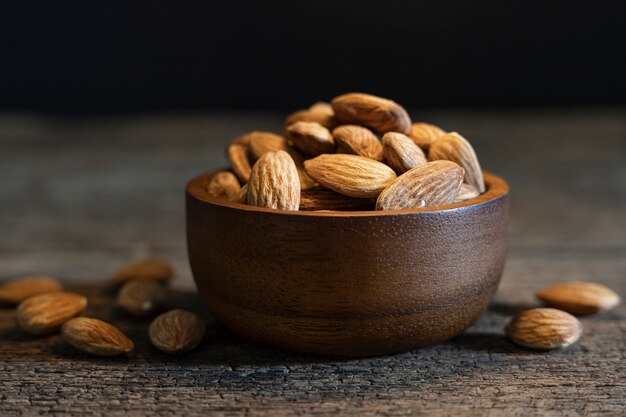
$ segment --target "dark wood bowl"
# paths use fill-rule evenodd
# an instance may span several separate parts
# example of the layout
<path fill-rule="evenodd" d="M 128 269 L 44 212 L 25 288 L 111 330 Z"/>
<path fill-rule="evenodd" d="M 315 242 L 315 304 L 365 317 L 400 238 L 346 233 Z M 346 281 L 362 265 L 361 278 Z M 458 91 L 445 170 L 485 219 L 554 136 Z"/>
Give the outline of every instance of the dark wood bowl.
<path fill-rule="evenodd" d="M 396 211 L 327 212 L 282 211 L 237 204 L 209 197 L 205 189 L 213 172 L 192 179 L 187 186 L 187 233 L 190 264 L 200 293 L 213 316 L 234 332 L 253 341 L 278 348 L 315 354 L 361 356 L 393 353 L 439 342 L 454 337 L 475 322 L 488 305 L 498 286 L 506 257 L 508 212 L 508 186 L 504 180 L 489 173 L 485 174 L 487 193 L 466 202 L 439 207 Z"/>

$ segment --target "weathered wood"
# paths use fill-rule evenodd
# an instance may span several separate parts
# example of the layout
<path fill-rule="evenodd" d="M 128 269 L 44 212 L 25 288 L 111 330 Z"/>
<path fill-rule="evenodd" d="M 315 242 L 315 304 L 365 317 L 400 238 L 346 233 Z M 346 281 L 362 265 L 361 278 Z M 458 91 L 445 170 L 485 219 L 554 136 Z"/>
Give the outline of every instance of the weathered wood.
<path fill-rule="evenodd" d="M 195 294 L 186 258 L 184 231 L 184 185 L 193 175 L 226 164 L 222 147 L 236 135 L 252 129 L 281 131 L 282 115 L 236 115 L 220 114 L 103 119 L 81 121 L 10 115 L 0 117 L 0 280 L 31 273 L 52 274 L 90 297 L 89 314 L 114 321 L 136 341 L 137 352 L 127 358 L 100 359 L 78 354 L 56 336 L 32 339 L 14 328 L 12 309 L 0 307 L 0 415 L 59 415 L 163 416 L 246 415 L 404 415 L 415 414 L 480 416 L 585 415 L 622 415 L 626 406 L 626 307 L 582 319 L 585 330 L 580 342 L 570 349 L 545 354 L 523 351 L 503 338 L 503 327 L 514 312 L 536 303 L 532 293 L 547 283 L 571 280 L 588 280 L 602 283 L 626 296 L 626 243 L 626 112 L 623 108 L 591 111 L 538 111 L 522 113 L 451 112 L 414 115 L 416 120 L 432 121 L 449 130 L 457 130 L 474 143 L 483 167 L 506 178 L 512 189 L 510 251 L 502 284 L 493 304 L 474 327 L 453 341 L 397 355 L 359 359 L 327 358 L 286 353 L 250 344 L 209 321 L 208 336 L 199 349 L 186 356 L 170 358 L 148 345 L 147 322 L 128 317 L 111 306 L 112 299 L 97 287 L 124 260 L 149 254 L 170 258 L 179 270 L 174 285 L 182 291 L 172 303 L 204 311 Z"/>

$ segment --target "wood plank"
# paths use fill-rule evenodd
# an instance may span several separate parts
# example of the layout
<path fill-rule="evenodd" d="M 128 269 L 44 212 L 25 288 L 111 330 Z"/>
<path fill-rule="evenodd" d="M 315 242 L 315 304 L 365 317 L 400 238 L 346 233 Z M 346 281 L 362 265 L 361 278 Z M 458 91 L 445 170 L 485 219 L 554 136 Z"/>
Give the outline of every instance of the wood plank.
<path fill-rule="evenodd" d="M 356 416 L 417 414 L 483 416 L 576 415 L 621 415 L 626 407 L 626 307 L 582 320 L 585 330 L 579 344 L 560 352 L 535 353 L 516 348 L 503 337 L 503 327 L 514 312 L 536 304 L 532 293 L 547 283 L 571 280 L 588 280 L 603 283 L 626 295 L 626 109 L 617 108 L 598 111 L 582 110 L 505 113 L 491 111 L 422 113 L 421 118 L 458 130 L 475 143 L 484 167 L 509 179 L 513 192 L 509 258 L 500 289 L 492 305 L 475 326 L 451 342 L 392 356 L 356 359 L 315 357 L 277 351 L 243 341 L 213 322 L 197 299 L 185 254 L 182 189 L 188 177 L 226 163 L 221 148 L 231 137 L 253 128 L 279 130 L 281 118 L 274 114 L 191 114 L 81 120 L 47 118 L 25 115 L 0 115 L 0 280 L 34 272 L 54 274 L 91 299 L 88 314 L 114 321 L 136 341 L 137 351 L 127 358 L 97 359 L 77 353 L 55 336 L 34 339 L 15 329 L 12 308 L 0 308 L 0 415 L 160 415 L 325 415 L 330 413 Z M 199 349 L 186 356 L 169 357 L 149 346 L 145 322 L 130 318 L 117 310 L 99 285 L 116 266 L 128 259 L 149 254 L 171 258 L 177 269 L 175 305 L 187 305 L 206 316 L 209 334 Z"/>

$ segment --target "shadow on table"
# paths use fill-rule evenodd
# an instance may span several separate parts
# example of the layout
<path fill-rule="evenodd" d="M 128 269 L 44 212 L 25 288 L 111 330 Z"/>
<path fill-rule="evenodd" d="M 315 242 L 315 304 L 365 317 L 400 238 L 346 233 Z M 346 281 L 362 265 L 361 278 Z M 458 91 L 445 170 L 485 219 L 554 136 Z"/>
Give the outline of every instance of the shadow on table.
<path fill-rule="evenodd" d="M 239 367 L 270 367 L 274 368 L 296 366 L 314 367 L 319 366 L 355 366 L 364 368 L 389 361 L 418 364 L 424 359 L 438 355 L 452 358 L 463 356 L 488 356 L 494 353 L 525 353 L 508 341 L 502 333 L 489 332 L 484 329 L 502 328 L 506 320 L 503 316 L 509 316 L 529 307 L 495 303 L 490 306 L 488 311 L 474 328 L 452 340 L 441 344 L 396 355 L 360 358 L 317 356 L 287 352 L 251 343 L 237 336 L 215 321 L 206 311 L 198 295 L 192 292 L 173 292 L 169 302 L 169 308 L 184 308 L 202 315 L 207 323 L 207 332 L 203 342 L 197 349 L 182 355 L 168 355 L 152 347 L 148 337 L 149 319 L 139 319 L 131 316 L 116 306 L 114 297 L 95 287 L 73 289 L 88 296 L 90 305 L 84 315 L 98 318 L 114 323 L 135 342 L 135 351 L 129 355 L 111 358 L 94 357 L 79 352 L 63 341 L 60 335 L 45 337 L 32 336 L 12 326 L 7 326 L 8 320 L 1 321 L 5 326 L 0 328 L 0 342 L 6 342 L 6 349 L 0 349 L 10 353 L 13 358 L 20 359 L 27 358 L 33 362 L 52 359 L 61 362 L 69 361 L 95 365 L 108 363 L 187 368 L 218 368 L 233 369 Z M 6 311 L 0 311 L 0 319 L 8 317 L 2 315 Z M 445 373 L 446 369 L 441 369 L 439 373 Z"/>

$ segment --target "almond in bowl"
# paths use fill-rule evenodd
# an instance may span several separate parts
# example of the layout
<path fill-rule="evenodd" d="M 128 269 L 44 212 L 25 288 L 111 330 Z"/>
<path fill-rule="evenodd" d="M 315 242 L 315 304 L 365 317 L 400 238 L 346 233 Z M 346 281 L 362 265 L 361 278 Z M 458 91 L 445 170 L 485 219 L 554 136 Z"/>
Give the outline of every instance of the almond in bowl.
<path fill-rule="evenodd" d="M 335 146 L 324 148 L 317 143 L 332 143 L 325 130 L 302 124 L 290 130 L 279 150 L 257 145 L 257 152 L 247 152 L 252 174 L 246 182 L 239 177 L 241 189 L 235 200 L 209 195 L 207 186 L 220 171 L 197 176 L 187 184 L 187 234 L 190 263 L 200 293 L 213 316 L 239 335 L 266 345 L 315 354 L 363 356 L 399 352 L 449 339 L 470 326 L 486 308 L 498 286 L 505 260 L 508 213 L 508 184 L 497 176 L 483 171 L 468 140 L 457 134 L 440 134 L 425 150 L 410 135 L 412 123 L 406 111 L 396 102 L 363 94 L 347 94 L 331 100 L 331 105 L 323 107 L 326 117 L 333 117 L 333 131 L 324 126 L 332 135 L 346 125 L 368 130 L 375 139 L 386 138 L 376 146 L 370 139 L 331 138 Z M 312 119 L 291 118 L 292 122 L 320 123 Z M 302 175 L 309 177 L 306 189 L 302 187 Z M 289 138 L 301 141 L 298 150 Z M 239 141 L 239 147 L 251 147 Z M 324 132 L 319 137 L 310 132 Z"/>

